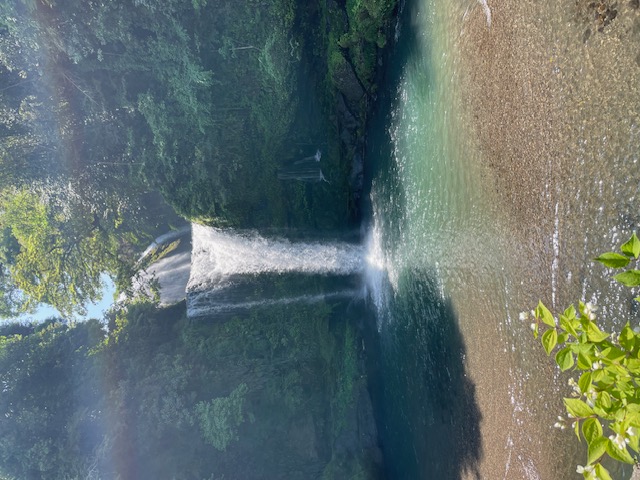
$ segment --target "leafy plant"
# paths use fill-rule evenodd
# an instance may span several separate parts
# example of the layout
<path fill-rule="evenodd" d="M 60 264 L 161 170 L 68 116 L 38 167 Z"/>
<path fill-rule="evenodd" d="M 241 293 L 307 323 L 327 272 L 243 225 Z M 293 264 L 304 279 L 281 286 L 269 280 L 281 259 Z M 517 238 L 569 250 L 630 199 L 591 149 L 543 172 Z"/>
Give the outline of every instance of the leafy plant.
<path fill-rule="evenodd" d="M 524 312 L 519 315 L 521 320 L 533 319 L 531 326 L 535 338 L 539 338 L 548 356 L 557 347 L 555 361 L 562 371 L 572 370 L 579 374 L 578 380 L 571 378 L 568 385 L 572 388 L 571 396 L 563 399 L 569 421 L 560 416 L 554 427 L 564 429 L 570 421 L 579 440 L 584 438 L 588 446 L 587 460 L 584 466 L 578 465 L 576 471 L 588 479 L 608 480 L 612 478 L 601 462 L 607 456 L 617 461 L 632 464 L 638 463 L 640 448 L 640 327 L 633 328 L 628 321 L 619 335 L 602 331 L 596 323 L 596 308 L 592 303 L 579 301 L 577 311 L 573 304 L 556 317 L 541 301 L 531 313 Z M 623 272 L 617 274 L 612 278 L 628 287 L 640 286 L 640 270 L 629 267 L 632 262 L 636 262 L 640 254 L 640 241 L 635 233 L 622 245 L 619 252 L 607 252 L 594 259 L 610 268 L 626 268 Z"/>
<path fill-rule="evenodd" d="M 238 439 L 237 429 L 245 420 L 243 409 L 245 396 L 248 391 L 248 387 L 245 383 L 241 383 L 226 397 L 215 398 L 209 402 L 199 402 L 196 406 L 196 414 L 200 422 L 200 426 L 206 441 L 221 451 L 225 451 L 231 442 Z"/>

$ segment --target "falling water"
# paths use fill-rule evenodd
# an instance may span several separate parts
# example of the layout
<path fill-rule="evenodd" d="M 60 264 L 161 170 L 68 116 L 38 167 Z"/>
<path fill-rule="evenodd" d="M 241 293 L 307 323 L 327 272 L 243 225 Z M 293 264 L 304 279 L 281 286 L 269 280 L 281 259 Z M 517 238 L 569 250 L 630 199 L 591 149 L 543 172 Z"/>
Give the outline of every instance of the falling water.
<path fill-rule="evenodd" d="M 364 265 L 362 246 L 341 242 L 291 242 L 285 239 L 266 238 L 256 233 L 242 232 L 232 232 L 193 224 L 192 231 L 191 275 L 187 286 L 188 313 L 190 317 L 199 316 L 206 312 L 224 312 L 242 308 L 250 308 L 277 303 L 312 302 L 333 297 L 353 296 L 356 292 L 353 278 L 363 271 Z M 330 287 L 318 277 L 331 278 Z"/>
<path fill-rule="evenodd" d="M 179 229 L 171 231 L 161 235 L 154 240 L 144 251 L 139 257 L 138 262 L 141 262 L 145 258 L 153 251 L 162 245 L 180 238 L 187 235 L 190 231 L 191 226 L 186 226 Z"/>
<path fill-rule="evenodd" d="M 295 180 L 307 182 L 315 182 L 324 181 L 328 183 L 320 167 L 321 151 L 318 149 L 315 154 L 296 161 L 282 168 L 278 173 L 278 178 L 281 180 Z"/>

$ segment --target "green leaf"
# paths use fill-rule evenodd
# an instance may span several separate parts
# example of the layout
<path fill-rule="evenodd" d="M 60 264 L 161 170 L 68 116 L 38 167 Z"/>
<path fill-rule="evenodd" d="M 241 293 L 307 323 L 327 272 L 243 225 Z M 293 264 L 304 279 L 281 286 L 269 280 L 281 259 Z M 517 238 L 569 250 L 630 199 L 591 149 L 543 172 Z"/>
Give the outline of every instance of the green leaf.
<path fill-rule="evenodd" d="M 589 322 L 586 329 L 587 337 L 589 341 L 597 343 L 601 342 L 610 336 L 609 334 L 601 331 L 594 322 Z"/>
<path fill-rule="evenodd" d="M 536 313 L 536 317 L 541 319 L 545 324 L 551 327 L 556 327 L 555 321 L 551 313 L 543 303 L 540 300 L 535 312 Z"/>
<path fill-rule="evenodd" d="M 624 272 L 616 275 L 613 278 L 620 283 L 628 287 L 632 287 L 640 285 L 640 270 L 628 270 Z"/>
<path fill-rule="evenodd" d="M 573 319 L 565 315 L 561 315 L 559 319 L 560 326 L 567 332 L 576 338 L 578 338 L 578 334 L 576 329 L 580 323 L 575 319 L 575 313 Z"/>
<path fill-rule="evenodd" d="M 627 256 L 621 255 L 617 253 L 612 252 L 608 252 L 603 254 L 593 260 L 598 261 L 603 264 L 607 267 L 614 268 L 619 268 L 626 267 L 630 260 Z"/>
<path fill-rule="evenodd" d="M 570 347 L 566 347 L 559 351 L 558 351 L 555 357 L 555 360 L 558 366 L 560 367 L 561 371 L 565 371 L 571 368 L 574 364 L 574 358 L 572 353 Z"/>
<path fill-rule="evenodd" d="M 612 480 L 612 478 L 610 474 L 606 468 L 601 464 L 596 464 L 594 468 L 594 472 L 599 480 Z"/>
<path fill-rule="evenodd" d="M 619 338 L 619 342 L 622 347 L 629 351 L 633 350 L 635 343 L 635 335 L 633 331 L 630 327 L 628 323 L 627 323 L 621 332 Z"/>
<path fill-rule="evenodd" d="M 579 427 L 580 423 L 577 419 L 574 423 L 574 432 L 580 443 L 581 441 L 580 433 L 580 429 Z"/>
<path fill-rule="evenodd" d="M 568 413 L 572 414 L 575 418 L 585 418 L 590 416 L 594 414 L 593 409 L 581 400 L 574 398 L 563 398 Z"/>
<path fill-rule="evenodd" d="M 640 254 L 640 241 L 634 232 L 629 240 L 621 246 L 621 250 L 625 255 L 632 256 L 637 259 Z"/>
<path fill-rule="evenodd" d="M 602 356 L 612 362 L 619 362 L 623 360 L 626 356 L 626 352 L 614 346 L 607 348 L 601 352 Z"/>
<path fill-rule="evenodd" d="M 595 403 L 597 406 L 606 411 L 607 410 L 611 408 L 612 404 L 612 402 L 610 394 L 606 391 L 602 391 L 597 394 L 597 397 Z"/>
<path fill-rule="evenodd" d="M 640 427 L 640 413 L 636 412 L 633 412 L 628 410 L 626 415 L 625 418 L 625 427 L 634 426 L 632 427 L 636 428 Z"/>
<path fill-rule="evenodd" d="M 601 369 L 599 369 L 592 372 L 592 381 L 595 382 L 601 382 L 606 375 L 606 373 Z"/>
<path fill-rule="evenodd" d="M 578 355 L 577 359 L 578 365 L 578 367 L 583 370 L 590 370 L 592 367 L 593 363 L 593 359 L 585 352 L 579 352 Z"/>
<path fill-rule="evenodd" d="M 632 358 L 628 360 L 627 364 L 627 368 L 630 373 L 634 375 L 640 375 L 640 360 Z"/>
<path fill-rule="evenodd" d="M 542 335 L 541 342 L 548 356 L 557 344 L 557 336 L 558 338 L 557 332 L 555 328 L 548 330 Z"/>
<path fill-rule="evenodd" d="M 612 364 L 605 367 L 605 371 L 609 374 L 613 375 L 617 377 L 620 382 L 620 378 L 624 378 L 628 376 L 628 370 L 620 365 Z"/>
<path fill-rule="evenodd" d="M 576 310 L 573 304 L 572 304 L 564 311 L 563 315 L 569 320 L 575 320 L 576 318 Z"/>
<path fill-rule="evenodd" d="M 626 407 L 628 413 L 640 414 L 640 404 L 635 403 L 631 403 L 627 405 L 627 409 Z"/>
<path fill-rule="evenodd" d="M 599 435 L 592 440 L 592 442 L 588 442 L 588 452 L 587 463 L 590 464 L 598 460 L 606 451 L 607 445 L 609 441 L 606 437 Z"/>
<path fill-rule="evenodd" d="M 592 374 L 590 371 L 586 371 L 588 372 L 583 373 L 580 378 L 578 382 L 578 385 L 582 393 L 584 393 L 588 391 L 591 387 L 592 383 Z"/>
<path fill-rule="evenodd" d="M 592 443 L 603 435 L 603 430 L 601 425 L 598 419 L 594 418 L 589 418 L 584 421 L 582 427 L 582 431 L 585 438 L 588 444 Z M 591 463 L 591 460 L 588 461 Z M 604 446 L 603 449 L 604 452 Z"/>
<path fill-rule="evenodd" d="M 629 453 L 626 449 L 626 447 L 623 449 L 618 448 L 610 439 L 607 439 L 606 452 L 615 460 L 626 463 L 631 464 L 635 463 L 633 459 Z"/>

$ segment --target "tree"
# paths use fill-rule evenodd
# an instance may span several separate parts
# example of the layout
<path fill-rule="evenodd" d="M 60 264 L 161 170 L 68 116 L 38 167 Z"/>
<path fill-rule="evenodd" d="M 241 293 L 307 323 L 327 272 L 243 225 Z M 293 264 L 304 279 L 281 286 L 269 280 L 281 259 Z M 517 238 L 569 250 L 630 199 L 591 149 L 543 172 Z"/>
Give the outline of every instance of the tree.
<path fill-rule="evenodd" d="M 12 279 L 12 284 L 23 292 L 25 297 L 23 309 L 32 309 L 40 302 L 52 305 L 65 315 L 85 312 L 84 305 L 89 301 L 95 301 L 101 298 L 102 286 L 101 273 L 115 274 L 118 268 L 118 243 L 112 233 L 103 226 L 101 218 L 84 205 L 71 201 L 61 205 L 46 202 L 35 193 L 26 189 L 21 189 L 4 196 L 0 205 L 0 225 L 6 232 L 3 243 L 6 259 L 6 268 Z"/>
<path fill-rule="evenodd" d="M 103 436 L 103 430 L 100 413 L 102 409 L 99 397 L 99 379 L 96 375 L 95 360 L 88 352 L 104 339 L 104 333 L 99 322 L 91 321 L 71 327 L 55 321 L 26 326 L 8 325 L 0 327 L 0 379 L 3 390 L 0 399 L 0 476 L 7 478 L 42 479 L 49 478 L 87 478 Z"/>

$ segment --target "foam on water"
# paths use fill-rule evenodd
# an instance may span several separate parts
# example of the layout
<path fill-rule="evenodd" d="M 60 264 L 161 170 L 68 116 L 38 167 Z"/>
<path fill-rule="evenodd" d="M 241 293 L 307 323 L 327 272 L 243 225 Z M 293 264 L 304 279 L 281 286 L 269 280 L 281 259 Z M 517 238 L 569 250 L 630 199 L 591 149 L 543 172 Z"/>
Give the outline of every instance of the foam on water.
<path fill-rule="evenodd" d="M 189 291 L 217 283 L 221 277 L 238 274 L 283 273 L 301 273 L 331 275 L 348 275 L 361 272 L 364 266 L 362 246 L 353 244 L 334 242 L 319 243 L 291 242 L 285 239 L 268 239 L 254 233 L 237 233 L 194 224 L 192 228 L 192 258 L 191 275 L 187 289 Z"/>
<path fill-rule="evenodd" d="M 303 302 L 314 302 L 334 296 L 353 296 L 356 292 L 352 290 L 274 298 L 265 298 L 245 300 L 241 288 L 245 277 L 254 277 L 264 274 L 295 274 L 337 276 L 348 276 L 361 273 L 364 268 L 363 246 L 341 242 L 292 242 L 285 239 L 266 238 L 256 233 L 222 230 L 194 224 L 192 230 L 191 272 L 187 287 L 189 316 L 200 316 L 204 314 L 256 307 Z"/>

